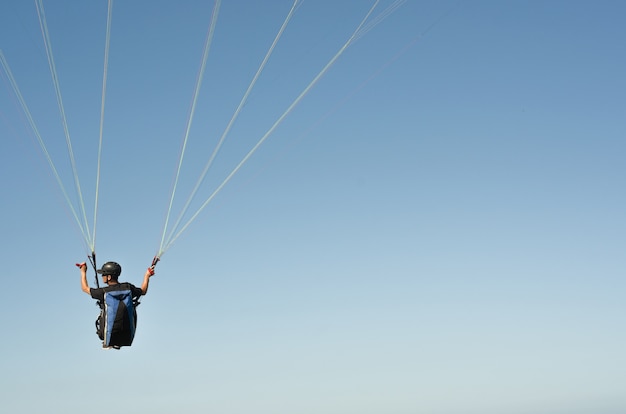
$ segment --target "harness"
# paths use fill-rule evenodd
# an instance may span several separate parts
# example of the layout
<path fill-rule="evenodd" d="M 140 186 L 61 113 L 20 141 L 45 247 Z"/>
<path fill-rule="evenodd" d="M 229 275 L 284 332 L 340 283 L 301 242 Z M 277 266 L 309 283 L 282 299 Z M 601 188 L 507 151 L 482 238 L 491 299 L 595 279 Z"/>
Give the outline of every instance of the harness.
<path fill-rule="evenodd" d="M 133 297 L 133 291 L 130 284 L 123 283 L 119 286 L 115 286 L 111 289 L 104 288 L 104 300 L 96 302 L 100 308 L 100 313 L 98 318 L 95 323 L 97 333 L 99 337 L 103 342 L 103 347 L 107 348 L 111 347 L 118 348 L 122 346 L 131 346 L 135 335 L 137 320 L 137 313 L 136 308 L 140 305 L 139 297 Z"/>
<path fill-rule="evenodd" d="M 130 284 L 124 283 L 119 285 L 129 285 L 126 290 L 126 286 L 111 287 L 113 289 L 102 288 L 104 292 L 103 300 L 99 299 L 95 303 L 100 309 L 100 313 L 95 322 L 96 332 L 98 336 L 103 342 L 103 347 L 108 348 L 112 347 L 118 349 L 122 346 L 130 346 L 134 338 L 137 320 L 137 314 L 136 310 L 140 303 L 140 295 L 133 298 L 133 291 Z M 88 256 L 95 273 L 95 280 L 97 288 L 100 289 L 97 269 L 95 252 Z M 154 270 L 155 267 L 160 260 L 160 257 L 155 256 L 152 261 L 150 269 Z"/>

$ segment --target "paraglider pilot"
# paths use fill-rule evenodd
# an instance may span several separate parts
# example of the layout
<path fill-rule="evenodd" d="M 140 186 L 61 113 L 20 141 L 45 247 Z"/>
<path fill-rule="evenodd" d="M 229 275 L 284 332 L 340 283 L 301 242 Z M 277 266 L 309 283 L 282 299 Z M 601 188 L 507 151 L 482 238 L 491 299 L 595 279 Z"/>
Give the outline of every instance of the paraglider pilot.
<path fill-rule="evenodd" d="M 123 346 L 130 346 L 134 338 L 137 318 L 136 308 L 139 303 L 139 297 L 147 293 L 150 279 L 154 274 L 154 267 L 149 267 L 145 272 L 141 288 L 136 287 L 130 283 L 118 281 L 122 268 L 117 262 L 107 262 L 96 272 L 102 275 L 102 280 L 107 286 L 100 288 L 89 288 L 87 280 L 87 267 L 85 262 L 76 265 L 80 268 L 82 290 L 96 300 L 101 309 L 100 315 L 96 323 L 97 334 L 103 342 L 103 348 L 113 348 L 118 349 Z"/>

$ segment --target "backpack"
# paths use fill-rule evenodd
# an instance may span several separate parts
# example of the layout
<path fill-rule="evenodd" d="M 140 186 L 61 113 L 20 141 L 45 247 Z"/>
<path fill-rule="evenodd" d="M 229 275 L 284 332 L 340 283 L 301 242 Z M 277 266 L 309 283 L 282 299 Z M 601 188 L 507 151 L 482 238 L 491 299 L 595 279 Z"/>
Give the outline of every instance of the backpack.
<path fill-rule="evenodd" d="M 99 338 L 103 341 L 103 348 L 129 346 L 132 344 L 135 334 L 137 318 L 136 308 L 139 304 L 138 300 L 133 300 L 132 292 L 129 288 L 125 290 L 119 290 L 105 291 L 103 303 L 99 303 L 101 310 L 100 315 L 96 323 L 96 327 Z"/>

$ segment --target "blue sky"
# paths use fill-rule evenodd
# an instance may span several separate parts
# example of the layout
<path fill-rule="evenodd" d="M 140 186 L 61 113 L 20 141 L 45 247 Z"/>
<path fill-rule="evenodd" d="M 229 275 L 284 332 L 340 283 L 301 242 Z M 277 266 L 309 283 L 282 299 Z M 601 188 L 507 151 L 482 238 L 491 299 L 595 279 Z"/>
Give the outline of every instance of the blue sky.
<path fill-rule="evenodd" d="M 98 308 L 81 290 L 75 263 L 87 256 L 81 236 L 5 76 L 0 79 L 0 106 L 3 288 L 0 292 L 0 408 L 6 412 L 105 413 L 113 389 L 117 406 L 133 412 L 238 413 L 547 414 L 612 414 L 625 412 L 626 347 L 624 290 L 626 112 L 625 3 L 617 1 L 408 1 L 349 48 L 164 255 L 139 312 L 138 332 L 132 348 L 103 352 L 93 328 Z M 137 285 L 159 247 L 173 179 L 213 3 L 187 0 L 174 6 L 168 1 L 115 2 L 113 7 L 96 243 L 97 259 L 119 261 L 124 279 Z M 300 5 L 227 139 L 191 209 L 196 210 L 348 39 L 374 2 L 305 1 Z M 174 204 L 174 219 L 292 5 L 292 1 L 222 3 Z M 107 2 L 44 2 L 53 51 L 88 216 L 93 215 Z M 0 46 L 66 186 L 74 189 L 67 151 L 34 2 L 6 1 L 0 5 Z M 374 16 L 394 2 L 383 0 Z"/>

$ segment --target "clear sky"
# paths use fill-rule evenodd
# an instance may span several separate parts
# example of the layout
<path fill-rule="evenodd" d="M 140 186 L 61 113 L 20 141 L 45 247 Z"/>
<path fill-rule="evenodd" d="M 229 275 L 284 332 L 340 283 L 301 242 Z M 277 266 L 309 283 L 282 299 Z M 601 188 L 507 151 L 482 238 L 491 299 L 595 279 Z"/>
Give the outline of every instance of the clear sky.
<path fill-rule="evenodd" d="M 1 228 L 0 353 L 0 411 L 14 413 L 121 413 L 318 414 L 614 414 L 626 412 L 625 192 L 626 164 L 626 2 L 620 1 L 407 1 L 351 45 L 164 255 L 140 308 L 136 343 L 119 351 L 103 351 L 93 326 L 99 309 L 81 290 L 76 262 L 85 260 L 88 250 L 4 72 L 0 80 Z M 117 260 L 123 267 L 122 279 L 137 284 L 159 247 L 213 4 L 209 1 L 137 1 L 113 3 L 96 236 L 97 261 Z M 347 41 L 374 1 L 305 0 L 295 13 L 226 140 L 189 211 L 195 211 Z M 248 1 L 224 1 L 219 11 L 172 213 L 174 221 L 291 7 L 292 0 Z M 103 1 L 44 1 L 46 20 L 89 223 L 93 221 L 107 7 Z M 66 143 L 34 2 L 11 0 L 0 2 L 0 46 L 73 203 L 76 199 Z M 394 1 L 383 0 L 371 17 L 379 16 Z"/>

